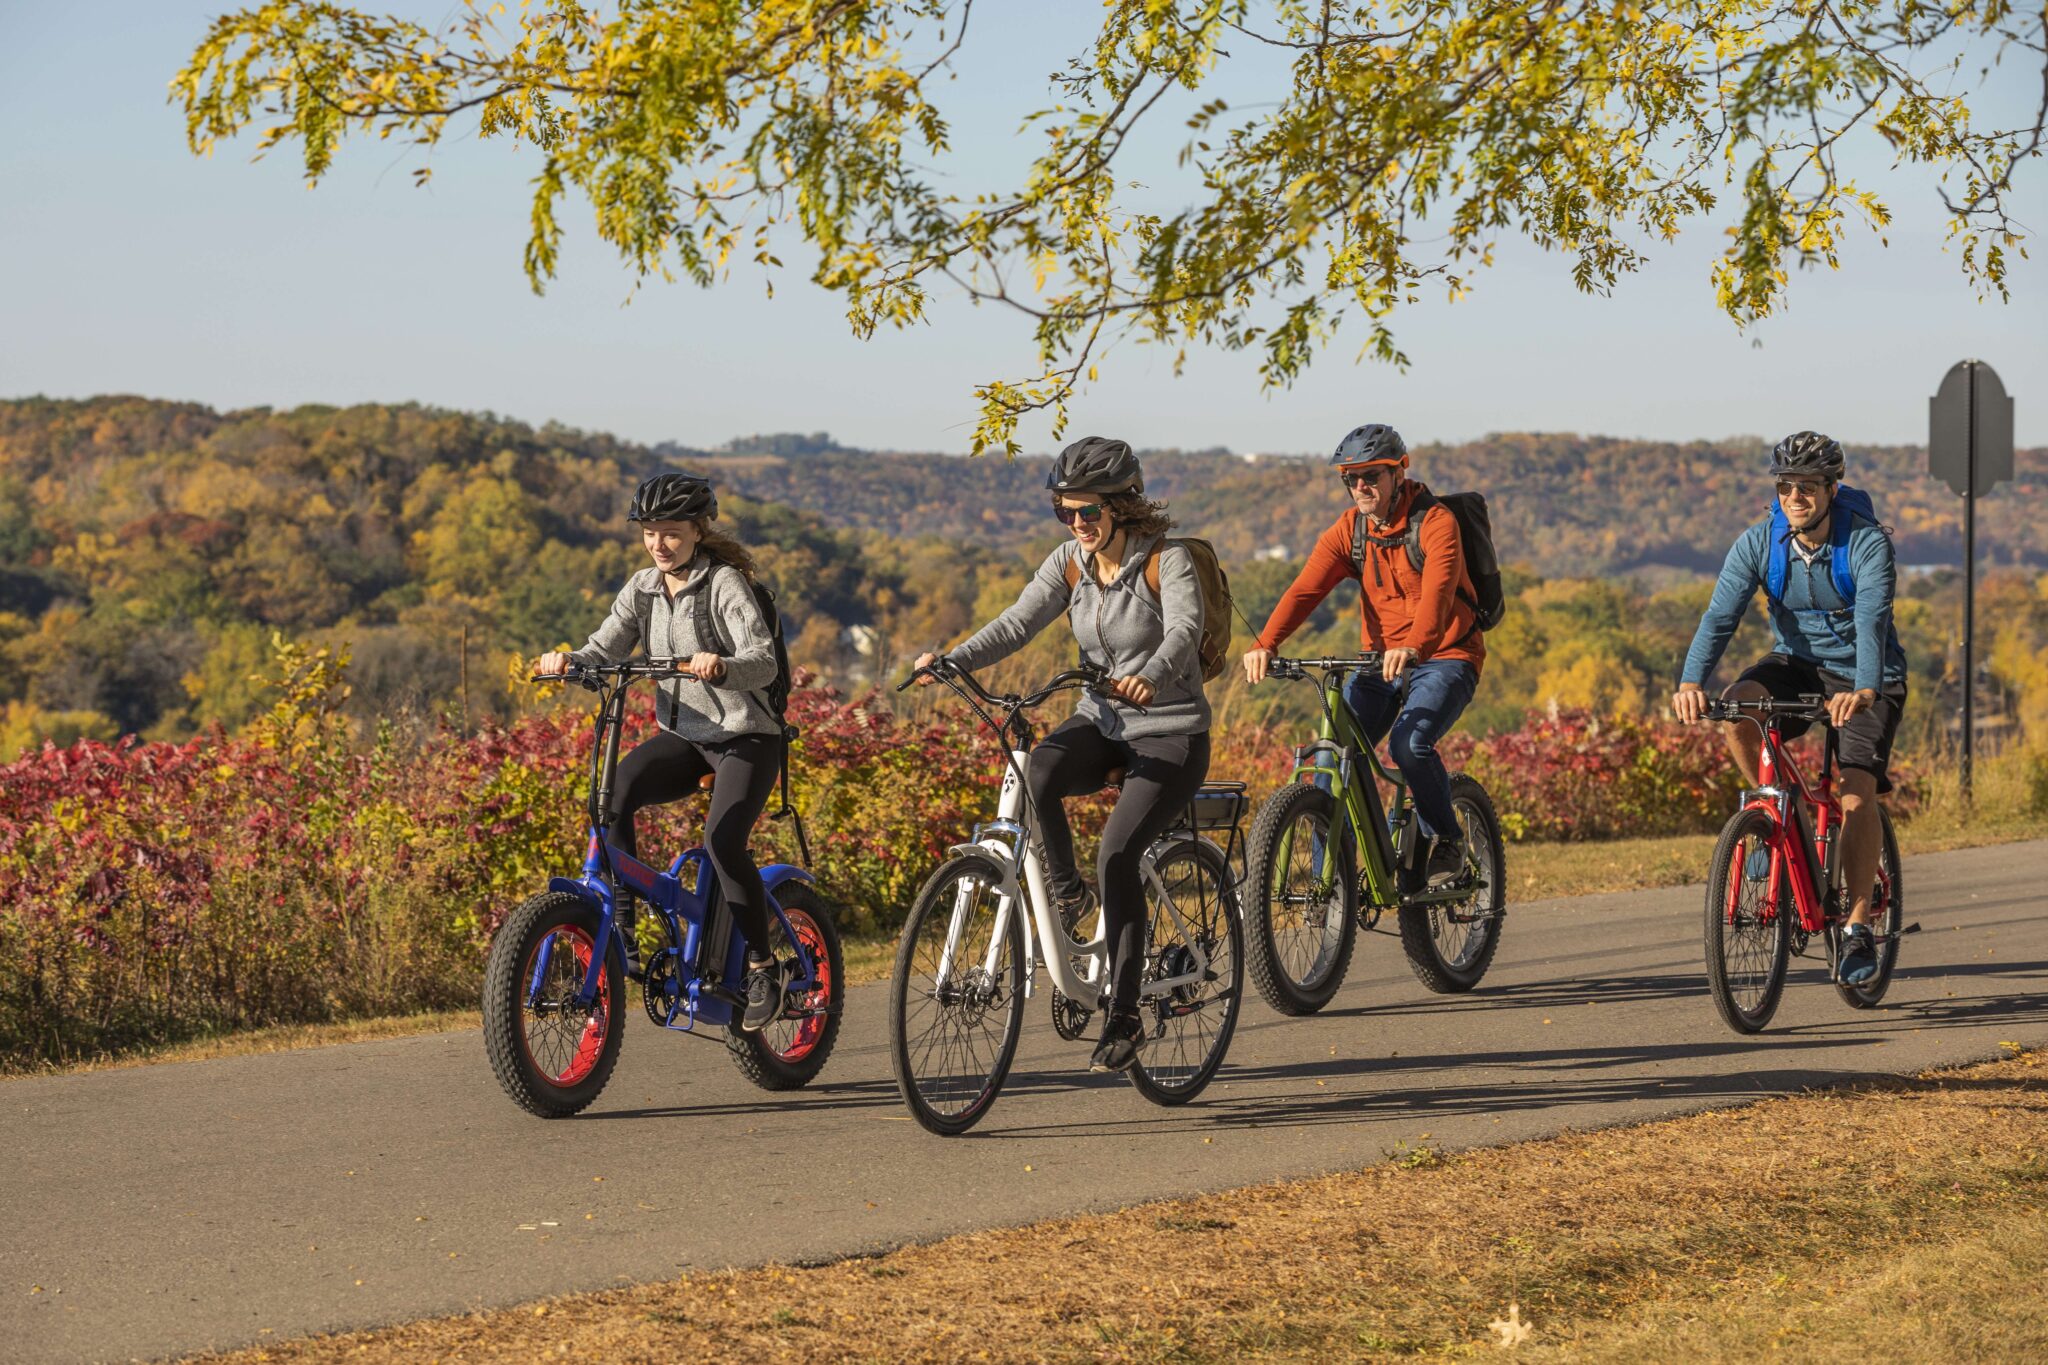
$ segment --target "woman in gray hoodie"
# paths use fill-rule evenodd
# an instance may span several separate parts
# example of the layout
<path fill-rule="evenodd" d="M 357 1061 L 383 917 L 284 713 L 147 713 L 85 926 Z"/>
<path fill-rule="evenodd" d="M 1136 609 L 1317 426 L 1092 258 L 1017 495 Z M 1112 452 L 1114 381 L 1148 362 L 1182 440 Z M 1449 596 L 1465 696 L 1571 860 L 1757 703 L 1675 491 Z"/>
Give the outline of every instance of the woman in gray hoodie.
<path fill-rule="evenodd" d="M 1078 868 L 1062 798 L 1100 789 L 1112 770 L 1123 769 L 1124 784 L 1102 835 L 1098 863 L 1101 903 L 1111 960 L 1111 1002 L 1090 1069 L 1117 1072 L 1130 1067 L 1145 1036 L 1137 1008 L 1146 939 L 1146 898 L 1141 876 L 1142 854 L 1183 812 L 1207 775 L 1210 719 L 1199 658 L 1203 611 L 1200 587 L 1189 552 L 1164 537 L 1173 524 L 1161 504 L 1145 499 L 1140 464 L 1126 442 L 1092 437 L 1066 447 L 1047 481 L 1055 515 L 1072 535 L 1043 561 L 1016 603 L 944 657 L 959 667 L 978 671 L 1016 651 L 1063 614 L 1069 617 L 1082 660 L 1108 672 L 1113 701 L 1084 692 L 1072 717 L 1044 738 L 1031 754 L 1026 778 L 1051 889 L 1066 924 L 1075 926 L 1090 910 L 1091 895 Z M 939 657 L 928 652 L 916 661 L 921 669 Z"/>
<path fill-rule="evenodd" d="M 571 661 L 613 663 L 629 658 L 638 644 L 650 655 L 675 657 L 684 671 L 661 684 L 657 701 L 658 732 L 632 749 L 618 764 L 609 813 L 616 845 L 637 858 L 634 815 L 642 807 L 675 801 L 696 792 L 703 776 L 715 776 L 705 828 L 705 846 L 737 925 L 748 942 L 747 1004 L 738 1027 L 757 1032 L 781 1010 L 782 983 L 774 977 L 766 890 L 747 842 L 779 776 L 786 739 L 762 694 L 777 672 L 773 641 L 750 586 L 755 571 L 751 555 L 735 538 L 713 527 L 718 503 L 707 480 L 670 472 L 642 482 L 629 512 L 653 565 L 634 574 L 620 590 L 607 617 L 580 651 L 543 654 L 535 671 L 560 675 Z"/>

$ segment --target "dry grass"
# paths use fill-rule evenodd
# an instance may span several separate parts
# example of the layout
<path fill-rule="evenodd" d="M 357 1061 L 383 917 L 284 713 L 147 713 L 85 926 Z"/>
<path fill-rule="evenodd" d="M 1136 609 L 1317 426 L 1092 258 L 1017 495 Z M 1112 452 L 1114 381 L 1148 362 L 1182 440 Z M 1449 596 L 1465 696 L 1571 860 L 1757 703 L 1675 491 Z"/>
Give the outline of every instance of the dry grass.
<path fill-rule="evenodd" d="M 811 1269 L 770 1266 L 246 1351 L 225 1360 L 478 1361 L 546 1358 L 823 1360 L 1377 1358 L 1418 1353 L 1492 1353 L 1510 1306 L 1534 1330 L 1516 1354 L 1624 1359 L 1751 1355 L 1790 1345 L 1803 1358 L 2038 1359 L 2048 1352 L 2048 1310 L 2037 1290 L 2048 1256 L 2048 1073 L 2035 1054 L 1888 1085 L 1796 1097 L 1632 1128 L 1446 1156 L 1424 1148 L 1362 1172 L 1266 1186 L 961 1237 Z M 1845 1151 L 1860 1177 L 1844 1179 Z"/>
<path fill-rule="evenodd" d="M 278 1052 L 481 1027 L 480 1013 L 474 1010 L 448 1010 L 320 1024 L 282 1025 L 181 1041 L 152 1048 L 85 1059 L 64 1064 L 0 1070 L 0 1081 L 28 1076 L 82 1073 L 172 1062 L 191 1062 L 226 1057 Z"/>

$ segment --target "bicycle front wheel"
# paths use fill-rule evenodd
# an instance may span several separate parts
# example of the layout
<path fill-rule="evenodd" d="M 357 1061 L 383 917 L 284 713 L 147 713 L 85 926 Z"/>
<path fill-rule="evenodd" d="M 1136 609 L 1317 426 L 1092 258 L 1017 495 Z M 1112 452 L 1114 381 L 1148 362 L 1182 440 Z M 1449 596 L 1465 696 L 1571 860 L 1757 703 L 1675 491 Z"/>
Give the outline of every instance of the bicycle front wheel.
<path fill-rule="evenodd" d="M 1855 1008 L 1866 1009 L 1876 1007 L 1886 993 L 1896 963 L 1899 947 L 1898 934 L 1904 923 L 1901 859 L 1889 810 L 1879 805 L 1882 828 L 1882 848 L 1871 908 L 1871 927 L 1879 939 L 1876 974 L 1861 984 L 1853 985 L 1837 980 L 1836 987 L 1844 1001 Z"/>
<path fill-rule="evenodd" d="M 1504 849 L 1499 823 L 1489 796 L 1479 781 L 1463 773 L 1451 777 L 1450 788 L 1453 808 L 1468 855 L 1469 895 L 1459 900 L 1402 906 L 1398 916 L 1403 948 L 1418 979 L 1433 993 L 1456 993 L 1471 990 L 1484 977 L 1497 950 L 1506 908 Z"/>
<path fill-rule="evenodd" d="M 1312 1014 L 1326 1006 L 1341 985 L 1355 946 L 1357 887 L 1352 844 L 1333 794 L 1299 781 L 1281 788 L 1261 806 L 1247 841 L 1244 914 L 1246 922 L 1246 960 L 1253 983 L 1273 1009 L 1291 1017 Z"/>
<path fill-rule="evenodd" d="M 1151 888 L 1144 984 L 1193 975 L 1194 979 L 1142 1000 L 1139 1012 L 1150 1037 L 1128 1074 L 1141 1095 L 1157 1105 L 1179 1105 L 1192 1099 L 1206 1087 L 1220 1066 L 1233 1034 L 1243 993 L 1243 936 L 1239 912 L 1223 853 L 1209 843 L 1188 838 L 1155 861 L 1157 885 Z"/>
<path fill-rule="evenodd" d="M 1704 929 L 1708 983 L 1717 1010 L 1730 1028 L 1741 1034 L 1755 1034 L 1767 1025 L 1781 997 L 1788 964 L 1790 932 L 1789 877 L 1779 868 L 1780 903 L 1773 904 L 1770 893 L 1776 824 L 1762 811 L 1752 808 L 1739 811 L 1725 826 L 1713 855 L 1707 889 Z"/>
<path fill-rule="evenodd" d="M 949 1136 L 966 1132 L 986 1114 L 999 1094 L 1017 1051 L 1022 1019 L 1023 906 L 1002 896 L 1003 872 L 990 856 L 969 852 L 942 864 L 919 893 L 903 930 L 891 986 L 891 1058 L 898 1089 L 914 1118 L 930 1132 Z"/>
<path fill-rule="evenodd" d="M 493 939 L 486 962 L 482 999 L 483 1029 L 488 1059 L 505 1092 L 523 1109 L 542 1118 L 568 1117 L 587 1107 L 605 1087 L 617 1061 L 623 1037 L 625 988 L 622 959 L 614 939 L 599 942 L 599 910 L 577 895 L 551 891 L 529 899 L 508 917 Z M 576 1001 L 594 957 L 602 955 L 595 998 L 585 1006 Z"/>

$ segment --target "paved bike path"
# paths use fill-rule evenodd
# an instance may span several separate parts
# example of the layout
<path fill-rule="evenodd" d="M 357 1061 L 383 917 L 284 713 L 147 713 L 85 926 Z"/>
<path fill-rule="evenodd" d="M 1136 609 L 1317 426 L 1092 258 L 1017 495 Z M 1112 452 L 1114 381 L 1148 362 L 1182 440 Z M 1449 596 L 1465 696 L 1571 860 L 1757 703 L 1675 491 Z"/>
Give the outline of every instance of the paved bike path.
<path fill-rule="evenodd" d="M 1123 1082 L 1085 1075 L 1086 1046 L 1057 1040 L 1043 998 L 1032 1002 L 1017 1070 L 991 1116 L 967 1139 L 930 1138 L 905 1117 L 888 1072 L 884 987 L 854 989 L 838 1051 L 814 1090 L 778 1097 L 751 1088 L 716 1043 L 662 1034 L 636 1013 L 611 1087 L 581 1120 L 546 1123 L 517 1112 L 495 1086 L 475 1031 L 0 1084 L 0 1147 L 12 1165 L 0 1216 L 0 1360 L 143 1358 L 383 1323 L 765 1259 L 813 1260 L 976 1228 L 1367 1164 L 1401 1143 L 1460 1148 L 1631 1121 L 1996 1053 L 2000 1041 L 2048 1042 L 2048 841 L 1915 858 L 1905 865 L 1909 917 L 1921 922 L 1884 1009 L 1852 1012 L 1809 964 L 1798 963 L 1771 1033 L 1745 1040 L 1724 1029 L 1704 992 L 1698 887 L 1514 906 L 1492 974 L 1468 997 L 1428 996 L 1385 931 L 1362 938 L 1345 989 L 1322 1016 L 1286 1021 L 1251 996 L 1226 1068 L 1202 1100 L 1176 1111 L 1151 1107 Z"/>

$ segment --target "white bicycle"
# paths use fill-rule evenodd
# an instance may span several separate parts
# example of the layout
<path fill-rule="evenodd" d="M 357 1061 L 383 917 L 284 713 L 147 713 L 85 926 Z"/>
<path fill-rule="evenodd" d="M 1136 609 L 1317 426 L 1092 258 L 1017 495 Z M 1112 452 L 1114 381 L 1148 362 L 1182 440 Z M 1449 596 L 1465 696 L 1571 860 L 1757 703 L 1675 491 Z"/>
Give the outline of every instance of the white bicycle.
<path fill-rule="evenodd" d="M 939 1135 L 963 1134 L 986 1115 L 1000 1092 L 1017 1051 L 1025 1001 L 1036 993 L 1040 966 L 1053 982 L 1052 1019 L 1060 1037 L 1075 1041 L 1108 1003 L 1109 961 L 1099 909 L 1092 926 L 1063 924 L 1049 893 L 1023 776 L 1036 736 L 1027 713 L 1055 695 L 1085 687 L 1103 694 L 1107 680 L 1098 668 L 1072 668 L 1026 696 L 991 694 L 968 672 L 941 661 L 925 671 L 961 697 L 1003 744 L 1006 756 L 996 820 L 976 826 L 970 842 L 955 846 L 922 888 L 909 914 L 898 951 L 891 993 L 892 1064 L 901 1095 L 920 1125 Z M 1144 1098 L 1164 1106 L 1185 1103 L 1203 1091 L 1221 1064 L 1236 1025 L 1243 988 L 1242 927 L 1230 869 L 1246 799 L 1242 783 L 1214 783 L 1201 788 L 1181 821 L 1147 848 L 1142 863 L 1149 910 L 1139 1004 L 1148 1039 L 1128 1075 Z M 1204 831 L 1228 829 L 1228 844 L 1220 848 Z"/>

